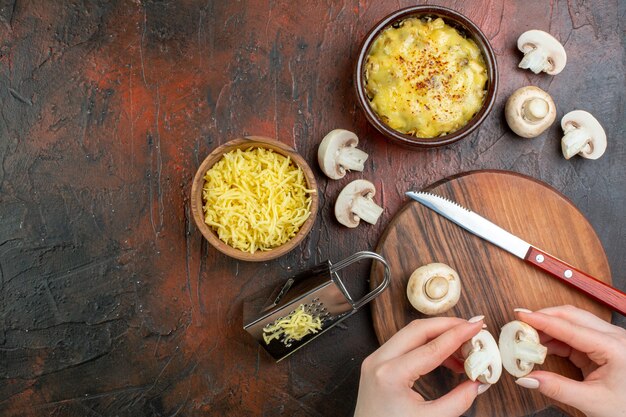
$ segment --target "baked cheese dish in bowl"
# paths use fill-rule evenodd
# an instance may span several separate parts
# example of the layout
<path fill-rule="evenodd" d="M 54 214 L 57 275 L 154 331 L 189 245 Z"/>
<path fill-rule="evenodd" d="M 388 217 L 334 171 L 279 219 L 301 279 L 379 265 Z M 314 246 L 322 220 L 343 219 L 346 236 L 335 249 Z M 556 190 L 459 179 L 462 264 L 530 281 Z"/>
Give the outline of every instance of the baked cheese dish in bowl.
<path fill-rule="evenodd" d="M 495 55 L 487 39 L 477 26 L 458 12 L 439 6 L 414 6 L 394 12 L 379 22 L 367 35 L 361 48 L 355 71 L 355 83 L 358 101 L 369 122 L 388 138 L 401 145 L 424 148 L 448 145 L 461 139 L 477 128 L 492 108 L 496 95 L 498 79 Z"/>

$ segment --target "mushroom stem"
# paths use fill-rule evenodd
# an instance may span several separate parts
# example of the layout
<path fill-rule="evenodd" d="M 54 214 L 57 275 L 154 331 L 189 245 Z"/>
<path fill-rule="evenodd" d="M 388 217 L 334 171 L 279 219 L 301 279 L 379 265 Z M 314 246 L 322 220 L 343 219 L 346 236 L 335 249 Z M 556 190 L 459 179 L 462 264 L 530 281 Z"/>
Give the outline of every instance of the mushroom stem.
<path fill-rule="evenodd" d="M 572 128 L 571 130 L 566 131 L 564 136 L 562 140 L 562 152 L 566 159 L 568 159 L 584 150 L 585 153 L 589 153 L 593 151 L 589 135 L 585 130 L 581 129 Z"/>
<path fill-rule="evenodd" d="M 503 326 L 500 334 L 499 343 L 499 348 L 501 355 L 503 365 L 510 374 L 518 378 L 526 375 L 532 371 L 535 364 L 543 364 L 547 353 L 547 348 L 540 343 L 540 339 L 536 330 L 529 325 L 523 322 L 515 320 Z"/>
<path fill-rule="evenodd" d="M 582 110 L 575 110 L 565 114 L 561 120 L 561 126 L 564 132 L 564 136 L 561 141 L 562 145 L 562 151 L 565 158 L 568 159 L 577 154 L 585 158 L 594 160 L 599 158 L 605 153 L 607 146 L 607 140 L 606 133 L 597 119 L 587 112 Z"/>
<path fill-rule="evenodd" d="M 474 381 L 480 376 L 488 373 L 489 367 L 492 361 L 492 355 L 484 350 L 480 350 L 472 353 L 465 359 L 464 366 L 466 373 L 471 380 Z"/>
<path fill-rule="evenodd" d="M 540 98 L 533 98 L 525 101 L 522 107 L 522 114 L 524 118 L 530 121 L 535 122 L 542 120 L 546 117 L 549 112 L 549 104 L 544 100 Z"/>
<path fill-rule="evenodd" d="M 352 212 L 361 219 L 371 224 L 375 224 L 382 213 L 383 212 L 383 208 L 377 205 L 371 198 L 369 195 L 365 197 L 359 196 L 356 198 L 352 207 Z"/>
<path fill-rule="evenodd" d="M 433 263 L 421 266 L 414 271 L 409 278 L 407 286 L 407 296 L 412 306 L 419 311 L 424 314 L 430 315 L 442 313 L 451 309 L 459 301 L 461 290 L 461 281 L 458 273 L 449 266 L 442 263 Z M 472 350 L 471 344 L 468 344 L 468 351 Z"/>
<path fill-rule="evenodd" d="M 501 375 L 502 369 L 502 364 L 500 352 L 496 343 L 492 335 L 487 330 L 482 330 L 476 335 L 461 346 L 461 355 L 465 358 L 464 367 L 465 371 L 469 378 L 474 382 L 477 378 L 480 382 L 492 384 L 498 381 Z"/>
<path fill-rule="evenodd" d="M 338 179 L 343 178 L 348 170 L 361 171 L 364 169 L 364 164 L 368 157 L 368 154 L 356 148 L 359 142 L 357 136 L 352 132 L 342 129 L 335 129 L 328 133 L 321 142 L 318 149 L 318 162 L 323 172 L 331 179 Z"/>
<path fill-rule="evenodd" d="M 528 30 L 520 35 L 517 42 L 518 49 L 525 54 L 519 65 L 520 68 L 529 69 L 537 74 L 543 71 L 551 75 L 555 75 L 561 72 L 565 66 L 567 61 L 567 55 L 565 50 L 560 42 L 550 34 L 540 30 Z"/>
<path fill-rule="evenodd" d="M 543 364 L 547 353 L 547 349 L 545 346 L 536 343 L 529 340 L 522 340 L 517 342 L 515 346 L 515 356 L 522 362 L 524 362 L 530 365 L 533 364 Z"/>
<path fill-rule="evenodd" d="M 547 129 L 553 122 L 556 116 L 556 107 L 552 99 L 548 93 L 538 87 L 532 86 L 527 86 L 517 89 L 508 99 L 505 106 L 505 116 L 507 123 L 513 132 L 522 137 L 529 138 L 537 137 Z"/>
<path fill-rule="evenodd" d="M 448 280 L 444 277 L 437 275 L 432 278 L 426 282 L 425 287 L 425 293 L 430 299 L 435 300 L 439 300 L 444 297 L 445 297 L 449 289 L 449 285 Z"/>
<path fill-rule="evenodd" d="M 529 69 L 536 74 L 538 74 L 545 70 L 550 70 L 552 66 L 549 61 L 546 52 L 541 48 L 534 48 L 534 49 L 526 53 L 521 61 L 518 66 L 524 69 Z"/>
<path fill-rule="evenodd" d="M 345 147 L 341 148 L 337 157 L 337 162 L 343 172 L 345 172 L 345 170 L 362 171 L 364 170 L 364 164 L 368 157 L 368 154 L 355 147 Z"/>

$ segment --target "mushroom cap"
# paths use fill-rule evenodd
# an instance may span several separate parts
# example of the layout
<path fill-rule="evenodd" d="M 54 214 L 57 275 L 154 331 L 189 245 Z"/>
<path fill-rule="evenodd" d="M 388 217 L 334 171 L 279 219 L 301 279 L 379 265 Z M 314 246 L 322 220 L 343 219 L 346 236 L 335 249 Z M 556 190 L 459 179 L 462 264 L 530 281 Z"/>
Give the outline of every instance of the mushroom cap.
<path fill-rule="evenodd" d="M 491 333 L 486 330 L 482 330 L 471 339 L 463 344 L 461 348 L 461 354 L 465 359 L 464 366 L 466 374 L 472 379 L 473 370 L 471 369 L 476 363 L 471 356 L 477 353 L 481 355 L 485 353 L 488 359 L 488 373 L 479 375 L 476 379 L 483 383 L 493 384 L 499 380 L 502 372 L 502 362 L 499 349 L 497 344 Z"/>
<path fill-rule="evenodd" d="M 533 138 L 538 136 L 548 128 L 554 121 L 556 117 L 556 107 L 550 95 L 542 89 L 534 86 L 527 86 L 518 89 L 508 99 L 505 106 L 505 115 L 507 123 L 513 132 L 522 137 L 527 138 Z"/>
<path fill-rule="evenodd" d="M 565 66 L 567 61 L 567 55 L 563 46 L 558 40 L 548 33 L 540 30 L 530 30 L 521 34 L 517 42 L 518 49 L 526 54 L 532 50 L 532 49 L 541 48 L 545 51 L 548 57 L 548 61 L 551 65 L 551 68 L 545 71 L 547 73 L 551 75 L 555 75 L 561 72 Z"/>
<path fill-rule="evenodd" d="M 539 353 L 543 353 L 541 360 L 535 363 L 543 363 L 546 349 L 540 343 L 539 335 L 535 329 L 526 323 L 516 320 L 505 324 L 501 330 L 498 344 L 501 356 L 502 363 L 507 372 L 516 377 L 523 377 L 532 371 L 535 362 L 528 362 L 520 360 L 520 356 L 516 353 L 516 345 L 521 341 L 525 341 L 537 345 L 536 355 L 542 356 Z"/>
<path fill-rule="evenodd" d="M 606 133 L 597 119 L 588 112 L 581 110 L 575 110 L 565 114 L 561 120 L 561 126 L 565 133 L 575 129 L 584 129 L 589 135 L 588 144 L 578 153 L 583 157 L 589 159 L 597 159 L 605 153 L 607 145 L 607 140 Z"/>
<path fill-rule="evenodd" d="M 375 194 L 376 192 L 374 184 L 366 180 L 355 180 L 348 184 L 344 188 L 340 193 L 335 204 L 335 216 L 340 223 L 350 228 L 356 228 L 360 222 L 360 218 L 353 212 L 352 207 L 358 197 L 362 197 L 371 199 Z"/>
<path fill-rule="evenodd" d="M 356 147 L 358 144 L 358 137 L 352 132 L 342 129 L 335 129 L 328 133 L 323 139 L 318 148 L 318 162 L 323 172 L 332 179 L 339 179 L 345 177 L 346 171 L 337 161 L 338 155 L 340 150 L 345 147 Z"/>
<path fill-rule="evenodd" d="M 451 309 L 459 301 L 461 290 L 461 281 L 457 272 L 446 264 L 440 263 L 431 263 L 417 268 L 410 276 L 407 286 L 407 297 L 412 306 L 423 314 L 430 315 L 440 314 Z"/>

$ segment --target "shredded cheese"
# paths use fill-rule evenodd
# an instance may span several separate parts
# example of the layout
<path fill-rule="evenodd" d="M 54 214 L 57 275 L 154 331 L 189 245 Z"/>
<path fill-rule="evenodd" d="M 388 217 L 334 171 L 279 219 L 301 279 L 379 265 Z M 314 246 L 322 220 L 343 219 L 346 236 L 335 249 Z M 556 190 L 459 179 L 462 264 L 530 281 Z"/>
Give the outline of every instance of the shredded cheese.
<path fill-rule="evenodd" d="M 237 149 L 227 153 L 206 173 L 203 191 L 205 222 L 215 230 L 220 240 L 237 249 L 252 253 L 258 250 L 267 251 L 282 245 L 296 235 L 310 214 L 312 190 L 307 189 L 303 171 L 288 158 L 267 148 L 252 148 L 245 150 Z"/>
<path fill-rule="evenodd" d="M 304 305 L 300 304 L 298 308 L 289 315 L 275 321 L 275 322 L 264 327 L 263 332 L 263 337 L 266 344 L 268 344 L 274 339 L 282 341 L 287 347 L 294 341 L 298 341 L 310 334 L 317 333 L 321 328 L 321 319 L 306 312 Z"/>

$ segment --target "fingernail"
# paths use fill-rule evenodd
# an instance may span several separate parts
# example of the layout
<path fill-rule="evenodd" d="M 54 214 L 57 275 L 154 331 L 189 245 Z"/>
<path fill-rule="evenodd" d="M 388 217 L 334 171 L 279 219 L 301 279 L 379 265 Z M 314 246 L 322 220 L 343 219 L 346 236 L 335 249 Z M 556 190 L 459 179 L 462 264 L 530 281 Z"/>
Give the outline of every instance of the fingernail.
<path fill-rule="evenodd" d="M 485 329 L 487 328 L 487 325 L 483 323 L 482 328 Z"/>
<path fill-rule="evenodd" d="M 476 323 L 482 321 L 484 319 L 484 315 L 480 315 L 473 317 L 468 320 L 469 323 Z"/>
<path fill-rule="evenodd" d="M 491 386 L 491 384 L 480 384 L 478 387 L 478 395 L 482 394 L 483 393 L 488 390 Z"/>
<path fill-rule="evenodd" d="M 525 388 L 530 389 L 535 389 L 539 388 L 539 382 L 537 379 L 525 377 L 521 377 L 523 378 L 519 378 L 514 382 L 517 384 Z"/>
<path fill-rule="evenodd" d="M 532 311 L 524 308 L 515 308 L 514 311 L 515 312 L 532 313 Z"/>

